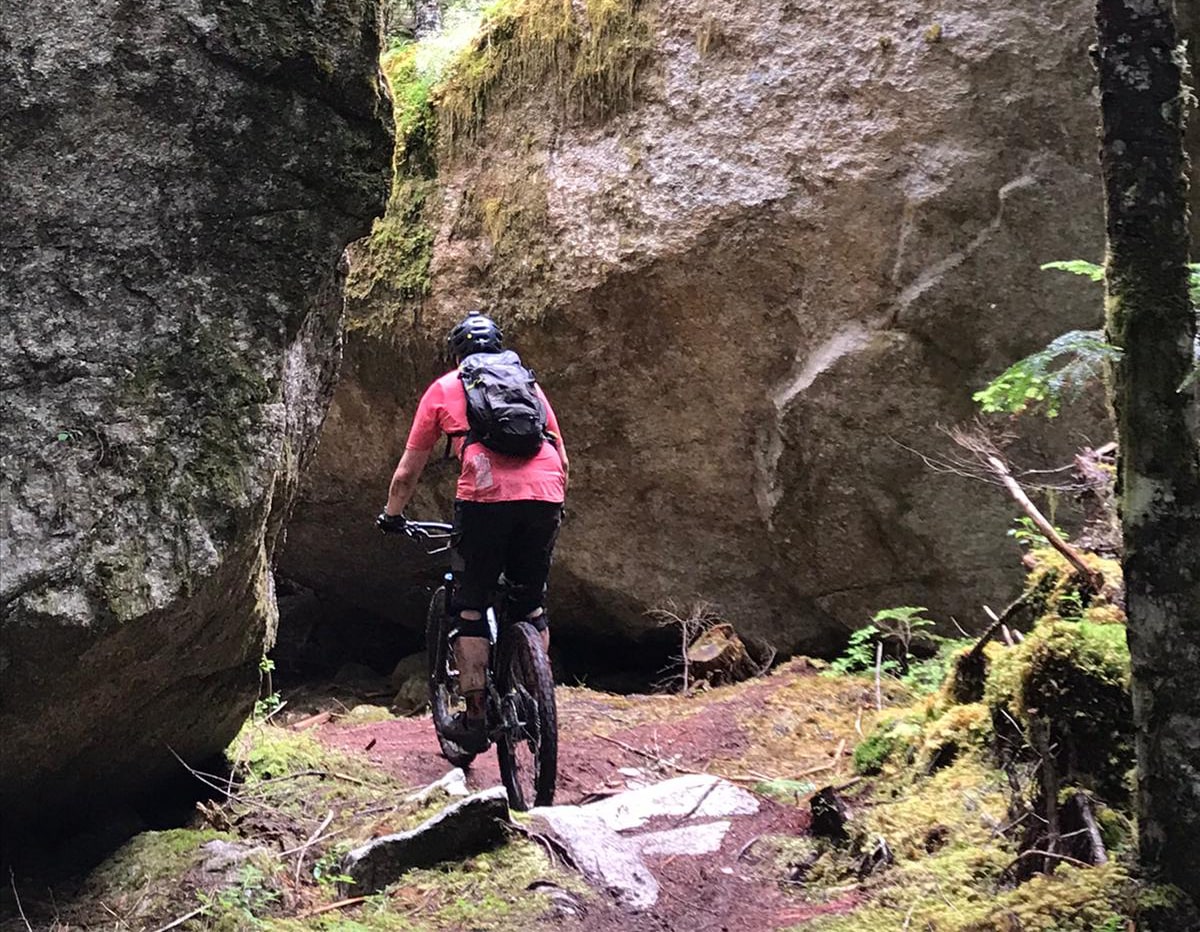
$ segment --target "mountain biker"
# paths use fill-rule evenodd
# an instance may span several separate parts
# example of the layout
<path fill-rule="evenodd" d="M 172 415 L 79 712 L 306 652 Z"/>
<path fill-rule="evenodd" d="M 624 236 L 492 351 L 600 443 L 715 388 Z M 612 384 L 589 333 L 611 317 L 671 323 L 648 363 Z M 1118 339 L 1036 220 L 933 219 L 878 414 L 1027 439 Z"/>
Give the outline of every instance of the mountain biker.
<path fill-rule="evenodd" d="M 464 360 L 477 353 L 501 353 L 504 349 L 502 329 L 490 317 L 474 312 L 457 324 L 447 336 L 450 353 L 460 366 L 435 380 L 425 391 L 415 413 L 405 449 L 390 482 L 387 503 L 377 522 L 384 532 L 403 532 L 405 520 L 403 511 L 413 497 L 419 478 L 441 434 L 449 436 L 461 466 L 455 498 L 455 549 L 463 564 L 451 607 L 460 620 L 453 650 L 459 673 L 459 690 L 467 705 L 443 732 L 466 751 L 481 751 L 487 746 L 485 685 L 490 642 L 484 613 L 502 572 L 508 581 L 508 618 L 528 620 L 541 634 L 544 648 L 549 646 L 548 618 L 543 603 L 552 554 L 561 521 L 567 483 L 568 459 L 555 415 L 540 385 L 535 388 L 546 414 L 546 438 L 535 455 L 525 458 L 501 455 L 468 436 L 467 393 L 459 376 Z"/>

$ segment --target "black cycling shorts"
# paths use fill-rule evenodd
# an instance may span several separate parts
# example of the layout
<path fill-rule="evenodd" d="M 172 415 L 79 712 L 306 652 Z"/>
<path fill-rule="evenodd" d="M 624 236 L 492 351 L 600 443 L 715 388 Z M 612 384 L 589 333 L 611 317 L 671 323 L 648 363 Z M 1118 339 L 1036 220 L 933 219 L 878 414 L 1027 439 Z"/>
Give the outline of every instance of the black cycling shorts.
<path fill-rule="evenodd" d="M 457 612 L 467 609 L 483 612 L 490 603 L 502 572 L 508 583 L 508 618 L 524 618 L 543 605 L 553 550 L 561 523 L 562 505 L 557 503 L 522 500 L 498 502 L 455 501 L 455 550 L 462 567 L 456 571 L 456 585 L 452 608 Z"/>

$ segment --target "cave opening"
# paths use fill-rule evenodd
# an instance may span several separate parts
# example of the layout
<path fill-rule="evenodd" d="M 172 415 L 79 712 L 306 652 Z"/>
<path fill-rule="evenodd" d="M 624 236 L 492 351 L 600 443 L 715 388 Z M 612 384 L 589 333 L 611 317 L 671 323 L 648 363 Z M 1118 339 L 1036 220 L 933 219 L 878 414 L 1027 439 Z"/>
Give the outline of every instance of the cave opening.
<path fill-rule="evenodd" d="M 314 691 L 325 687 L 334 692 L 347 692 L 373 704 L 387 705 L 400 686 L 399 677 L 425 674 L 420 659 L 425 649 L 424 624 L 427 601 L 439 580 L 435 574 L 405 586 L 391 617 L 360 607 L 338 596 L 307 588 L 282 576 L 276 580 L 280 619 L 277 641 L 269 656 L 274 661 L 273 689 Z M 617 629 L 572 623 L 573 619 L 553 615 L 551 659 L 559 685 L 578 685 L 619 694 L 636 694 L 660 691 L 680 653 L 678 633 L 654 628 L 631 635 Z"/>

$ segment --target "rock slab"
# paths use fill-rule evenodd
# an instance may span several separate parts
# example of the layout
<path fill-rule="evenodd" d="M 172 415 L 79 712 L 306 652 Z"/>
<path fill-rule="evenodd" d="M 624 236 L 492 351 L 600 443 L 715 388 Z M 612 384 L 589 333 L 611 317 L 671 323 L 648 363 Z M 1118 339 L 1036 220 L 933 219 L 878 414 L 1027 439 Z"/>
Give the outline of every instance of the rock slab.
<path fill-rule="evenodd" d="M 645 858 L 675 855 L 701 855 L 719 850 L 731 825 L 731 818 L 757 813 L 760 803 L 753 795 L 715 776 L 688 775 L 617 794 L 604 800 L 580 806 L 535 807 L 529 813 L 563 845 L 575 865 L 593 885 L 613 895 L 625 908 L 639 911 L 651 908 L 658 901 L 660 886 Z M 641 831 L 656 819 L 667 820 L 667 827 L 652 831 Z"/>
<path fill-rule="evenodd" d="M 462 860 L 499 845 L 505 838 L 505 826 L 509 820 L 507 796 L 504 787 L 495 787 L 459 801 L 410 831 L 380 837 L 348 853 L 342 863 L 342 872 L 355 880 L 351 890 L 357 895 L 369 895 L 377 892 L 396 880 L 408 870 L 432 866 L 445 861 Z"/>
<path fill-rule="evenodd" d="M 373 0 L 298 5 L 290 0 L 150 0 L 146 3 L 25 0 L 0 5 L 0 433 L 0 805 L 8 844 L 20 823 L 48 833 L 120 804 L 137 807 L 183 771 L 167 749 L 194 763 L 221 752 L 249 712 L 258 689 L 260 657 L 275 635 L 276 608 L 268 566 L 326 411 L 340 357 L 340 257 L 347 243 L 367 232 L 386 197 L 391 143 L 377 82 L 378 10 Z"/>

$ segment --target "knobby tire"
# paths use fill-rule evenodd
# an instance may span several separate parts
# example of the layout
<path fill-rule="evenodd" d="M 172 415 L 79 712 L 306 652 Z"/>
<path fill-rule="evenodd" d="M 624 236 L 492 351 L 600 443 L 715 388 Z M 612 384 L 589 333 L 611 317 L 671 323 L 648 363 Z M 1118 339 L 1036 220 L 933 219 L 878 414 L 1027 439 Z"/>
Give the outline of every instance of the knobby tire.
<path fill-rule="evenodd" d="M 515 694 L 518 698 L 518 709 L 525 726 L 520 735 L 505 734 L 497 744 L 500 769 L 511 807 L 519 811 L 552 804 L 556 786 L 558 741 L 557 718 L 552 671 L 539 634 L 531 625 L 521 622 L 507 627 L 501 636 L 498 676 L 501 695 L 507 697 Z"/>
<path fill-rule="evenodd" d="M 443 729 L 453 716 L 449 697 L 458 693 L 453 691 L 449 672 L 451 651 L 447 635 L 447 594 L 444 585 L 436 591 L 431 599 L 426 623 L 426 642 L 428 663 L 430 708 L 436 735 L 443 755 L 448 762 L 457 767 L 468 767 L 477 755 L 463 749 L 455 743 L 443 737 Z"/>

